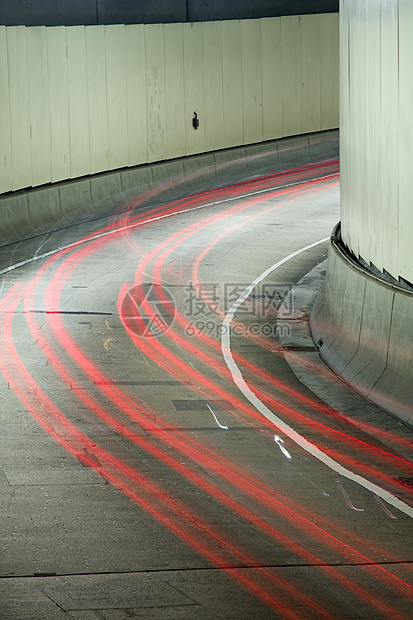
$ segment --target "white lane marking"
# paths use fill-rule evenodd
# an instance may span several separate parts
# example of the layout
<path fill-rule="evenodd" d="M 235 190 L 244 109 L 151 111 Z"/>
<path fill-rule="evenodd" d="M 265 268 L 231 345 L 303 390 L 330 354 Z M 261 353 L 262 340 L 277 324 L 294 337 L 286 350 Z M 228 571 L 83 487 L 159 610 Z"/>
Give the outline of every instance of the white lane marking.
<path fill-rule="evenodd" d="M 221 429 L 228 430 L 228 426 L 221 425 L 216 416 L 214 412 L 207 402 L 207 406 L 211 412 L 214 417 L 215 420 L 217 424 Z"/>
<path fill-rule="evenodd" d="M 364 512 L 364 508 L 356 508 L 352 502 L 348 494 L 339 480 L 336 479 L 335 481 L 338 487 L 342 493 L 345 500 L 349 508 L 355 511 L 362 512 Z"/>
<path fill-rule="evenodd" d="M 352 472 L 330 457 L 317 447 L 306 439 L 272 412 L 266 405 L 262 403 L 246 383 L 239 368 L 234 361 L 231 350 L 230 330 L 232 321 L 237 310 L 260 282 L 282 265 L 300 254 L 329 240 L 327 237 L 294 252 L 267 269 L 250 284 L 233 304 L 224 317 L 221 341 L 221 346 L 223 357 L 235 383 L 239 389 L 254 407 L 288 437 L 303 449 L 338 474 L 359 484 L 408 516 L 413 518 L 413 508 L 387 491 L 359 475 Z"/>
<path fill-rule="evenodd" d="M 161 215 L 154 217 L 132 224 L 128 224 L 109 231 L 90 236 L 67 245 L 55 249 L 40 255 L 36 254 L 32 257 L 14 264 L 0 271 L 0 276 L 38 260 L 44 259 L 57 254 L 62 251 L 68 250 L 93 241 L 128 230 L 167 218 L 225 203 L 240 199 L 246 198 L 267 192 L 280 190 L 305 184 L 310 181 L 308 180 L 283 185 L 249 193 L 239 196 L 196 206 L 171 213 Z M 330 178 L 339 176 L 337 172 L 331 174 L 316 178 L 316 181 L 323 181 Z"/>
<path fill-rule="evenodd" d="M 284 442 L 284 440 L 280 438 L 276 435 L 274 435 L 274 439 L 275 441 L 278 445 L 280 449 L 283 453 L 288 459 L 292 459 L 291 455 L 289 453 L 286 448 L 282 445 Z"/>
<path fill-rule="evenodd" d="M 384 504 L 381 499 L 381 498 L 376 495 L 378 494 L 374 494 L 374 496 L 379 505 L 388 516 L 393 519 L 397 519 L 398 518 L 394 516 Z"/>

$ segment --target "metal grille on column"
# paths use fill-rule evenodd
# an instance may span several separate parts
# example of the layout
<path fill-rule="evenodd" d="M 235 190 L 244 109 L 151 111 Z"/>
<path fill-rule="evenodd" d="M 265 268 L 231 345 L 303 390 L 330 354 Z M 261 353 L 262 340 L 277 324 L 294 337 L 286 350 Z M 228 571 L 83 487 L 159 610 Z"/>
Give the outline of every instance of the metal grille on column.
<path fill-rule="evenodd" d="M 413 158 L 413 73 L 412 69 L 413 41 L 411 34 L 413 25 L 413 2 L 409 0 L 340 0 L 341 20 L 341 142 L 342 236 L 345 243 L 356 256 L 399 279 L 413 282 L 413 206 L 411 186 L 412 181 L 411 162 Z"/>

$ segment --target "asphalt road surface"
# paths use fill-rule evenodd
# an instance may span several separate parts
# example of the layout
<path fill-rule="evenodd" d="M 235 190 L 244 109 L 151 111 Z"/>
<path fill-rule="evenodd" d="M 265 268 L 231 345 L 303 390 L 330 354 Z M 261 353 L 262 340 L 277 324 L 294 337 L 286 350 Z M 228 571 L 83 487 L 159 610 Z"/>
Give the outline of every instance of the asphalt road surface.
<path fill-rule="evenodd" d="M 210 620 L 413 618 L 413 497 L 412 430 L 354 394 L 320 360 L 307 328 L 312 299 L 322 281 L 330 232 L 339 219 L 339 184 L 336 161 L 261 178 L 149 208 L 138 209 L 0 249 L 0 396 L 1 400 L 0 475 L 0 618 L 7 619 L 85 620 L 138 618 Z"/>

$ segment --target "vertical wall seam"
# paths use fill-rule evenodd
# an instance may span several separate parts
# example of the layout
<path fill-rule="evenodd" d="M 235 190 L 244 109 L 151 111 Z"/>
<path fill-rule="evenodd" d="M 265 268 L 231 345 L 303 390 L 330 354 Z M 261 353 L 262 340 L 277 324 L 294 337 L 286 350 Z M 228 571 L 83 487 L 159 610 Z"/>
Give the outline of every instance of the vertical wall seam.
<path fill-rule="evenodd" d="M 299 75 L 296 76 L 299 82 L 299 88 L 297 89 L 300 95 L 300 118 L 297 124 L 299 128 L 299 132 L 302 133 L 303 125 L 303 90 L 302 86 L 303 78 L 303 73 L 302 52 L 303 48 L 302 41 L 302 20 L 301 16 L 297 16 L 298 28 L 298 34 L 299 56 Z"/>
<path fill-rule="evenodd" d="M 367 393 L 366 397 L 368 398 L 384 375 L 386 371 L 388 366 L 390 345 L 392 330 L 393 321 L 394 307 L 396 292 L 392 292 L 392 299 L 390 315 L 390 321 L 387 341 L 386 350 L 386 356 L 383 369 L 376 381 L 373 384 L 371 388 Z"/>
<path fill-rule="evenodd" d="M 360 347 L 361 332 L 362 328 L 363 318 L 365 307 L 366 289 L 367 283 L 365 280 L 363 288 L 363 298 L 360 303 L 361 311 L 359 323 L 358 336 L 357 346 L 355 351 L 342 370 L 341 373 L 344 376 L 346 369 L 350 367 L 353 361 L 357 355 Z"/>
<path fill-rule="evenodd" d="M 282 32 L 282 17 L 279 17 L 279 36 L 280 42 L 279 40 L 280 63 L 280 82 L 281 86 L 280 101 L 280 105 L 281 109 L 280 113 L 281 119 L 280 136 L 284 135 L 284 107 L 283 103 L 284 95 L 284 91 L 283 84 L 284 86 L 283 73 L 283 65 L 284 61 L 283 57 Z"/>
<path fill-rule="evenodd" d="M 263 61 L 262 63 L 263 55 L 263 38 L 262 19 L 260 19 L 260 47 L 261 69 L 260 93 L 261 101 L 261 141 L 264 141 L 264 106 L 263 85 L 264 80 L 263 69 Z"/>
<path fill-rule="evenodd" d="M 10 67 L 9 50 L 7 42 L 7 35 L 8 31 L 5 27 L 4 37 L 6 42 L 4 42 L 6 50 L 5 49 L 6 55 L 5 64 L 7 68 L 7 75 L 8 97 L 8 123 L 9 143 L 10 147 L 9 154 L 10 161 L 9 162 L 9 182 L 11 185 L 11 189 L 13 189 L 13 163 L 12 140 L 12 132 L 11 111 L 11 107 L 12 101 L 11 101 L 10 78 Z"/>
<path fill-rule="evenodd" d="M 68 126 L 68 144 L 69 148 L 68 151 L 69 163 L 70 175 L 70 179 L 74 178 L 72 172 L 73 163 L 72 160 L 72 133 L 71 110 L 71 98 L 69 86 L 69 51 L 67 35 L 68 29 L 69 27 L 63 27 L 65 49 L 66 51 L 65 57 L 66 71 L 66 82 L 68 99 L 67 104 Z"/>
<path fill-rule="evenodd" d="M 223 33 L 223 25 L 221 20 L 220 24 L 221 26 L 220 30 L 221 36 L 220 35 L 221 57 L 221 65 L 222 63 L 221 79 L 222 97 L 223 107 L 225 110 L 224 101 L 225 94 L 224 91 L 224 56 Z M 223 144 L 224 148 L 226 146 L 225 127 L 225 113 L 223 109 L 223 138 L 224 136 Z M 215 163 L 215 156 L 214 161 Z"/>
<path fill-rule="evenodd" d="M 322 96 L 322 54 L 321 31 L 321 20 L 318 14 L 317 18 L 319 38 L 318 39 L 318 63 L 320 67 L 319 87 L 318 94 L 318 130 L 320 130 L 323 125 L 322 114 L 322 102 L 321 104 Z"/>
<path fill-rule="evenodd" d="M 245 129 L 244 106 L 244 55 L 243 51 L 244 51 L 243 39 L 242 26 L 242 22 L 238 20 L 239 35 L 241 43 L 241 72 L 240 70 L 241 77 L 241 106 L 242 130 L 242 141 L 245 145 Z"/>
<path fill-rule="evenodd" d="M 13 132 L 12 111 L 11 113 L 13 101 L 12 103 L 11 80 L 10 60 L 9 45 L 9 32 L 11 35 L 11 30 L 6 28 L 6 33 L 7 63 L 8 82 L 9 102 L 9 110 L 10 132 L 10 157 L 11 161 L 10 180 L 11 186 L 10 188 L 13 192 L 15 189 L 15 175 L 14 171 L 15 163 L 14 151 L 13 146 Z"/>
<path fill-rule="evenodd" d="M 264 134 L 264 77 L 262 72 L 261 83 L 261 100 L 262 104 L 261 125 L 262 137 L 264 141 L 265 132 Z M 264 50 L 263 39 L 263 19 L 260 19 L 260 27 L 261 49 L 261 67 L 263 67 Z"/>
<path fill-rule="evenodd" d="M 166 114 L 167 100 L 167 96 L 165 86 L 165 79 L 166 79 L 165 75 L 166 59 L 165 61 L 166 56 L 165 43 L 165 29 L 163 24 L 162 27 L 162 58 L 164 70 L 163 72 L 164 78 L 163 83 L 163 87 L 165 95 L 164 101 L 165 109 L 165 122 L 163 130 L 164 132 L 164 155 L 163 159 L 166 159 L 168 147 L 167 131 Z M 183 54 L 183 61 L 185 58 L 185 54 Z"/>
<path fill-rule="evenodd" d="M 397 31 L 397 82 L 398 102 L 397 129 L 396 133 L 397 137 L 397 142 L 398 164 L 400 163 L 400 130 L 402 129 L 400 126 L 400 64 L 400 9 L 399 0 L 397 0 L 396 7 Z M 397 265 L 399 273 L 394 275 L 399 276 L 400 274 L 400 170 L 398 165 L 397 202 L 397 241 L 398 245 L 397 250 Z"/>
<path fill-rule="evenodd" d="M 202 107 L 204 120 L 206 116 L 205 112 L 206 108 L 205 89 L 206 90 L 205 82 L 204 59 L 205 55 L 204 34 L 204 26 L 205 25 L 201 24 L 201 36 L 202 34 L 201 43 L 202 65 Z M 206 151 L 207 137 L 205 123 L 205 119 L 203 122 L 204 142 L 204 147 Z M 188 0 L 187 1 L 187 11 L 188 9 Z M 187 15 L 187 21 L 188 19 L 188 13 Z"/>

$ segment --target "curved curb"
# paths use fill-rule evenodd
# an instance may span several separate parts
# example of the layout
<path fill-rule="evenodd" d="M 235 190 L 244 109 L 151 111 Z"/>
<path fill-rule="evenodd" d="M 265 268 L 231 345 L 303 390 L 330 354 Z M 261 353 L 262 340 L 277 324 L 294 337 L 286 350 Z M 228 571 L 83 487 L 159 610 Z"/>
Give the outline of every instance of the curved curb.
<path fill-rule="evenodd" d="M 139 208 L 148 209 L 169 200 L 176 200 L 192 194 L 247 180 L 260 175 L 275 173 L 290 167 L 338 158 L 338 129 L 230 149 L 113 171 L 22 191 L 0 195 L 0 247 L 21 240 L 30 238 L 109 215 Z"/>
<path fill-rule="evenodd" d="M 310 325 L 313 337 L 322 358 L 332 369 L 339 376 L 364 397 L 409 424 L 413 425 L 413 294 L 382 280 L 355 264 L 338 243 L 337 227 L 330 241 L 325 284 L 316 299 L 310 319 Z"/>

